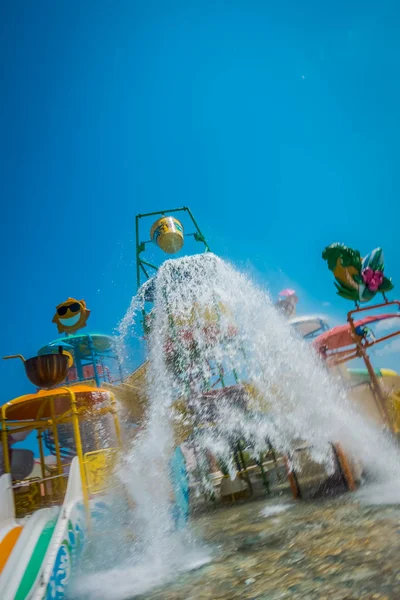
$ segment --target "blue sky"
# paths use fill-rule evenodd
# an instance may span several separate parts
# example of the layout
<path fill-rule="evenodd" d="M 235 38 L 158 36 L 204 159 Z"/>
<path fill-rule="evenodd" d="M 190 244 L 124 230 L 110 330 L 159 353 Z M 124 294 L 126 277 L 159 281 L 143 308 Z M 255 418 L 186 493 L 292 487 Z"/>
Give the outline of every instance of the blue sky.
<path fill-rule="evenodd" d="M 384 246 L 387 275 L 400 282 L 398 245 L 399 209 L 400 79 L 400 8 L 396 2 L 295 0 L 155 1 L 54 1 L 2 3 L 0 10 L 2 109 L 0 113 L 0 192 L 3 203 L 0 241 L 3 260 L 1 311 L 3 318 L 0 352 L 34 355 L 39 347 L 58 336 L 52 321 L 55 305 L 71 296 L 85 299 L 91 311 L 90 330 L 111 333 L 125 311 L 135 290 L 134 214 L 181 205 L 190 205 L 214 252 L 247 269 L 275 292 L 288 282 L 300 291 L 299 311 L 327 312 L 337 320 L 344 318 L 349 303 L 335 296 L 332 277 L 320 255 L 324 246 L 337 240 L 366 252 L 377 246 Z M 0 362 L 3 401 L 29 390 L 20 363 Z M 379 366 L 400 366 L 396 353 L 379 358 Z"/>

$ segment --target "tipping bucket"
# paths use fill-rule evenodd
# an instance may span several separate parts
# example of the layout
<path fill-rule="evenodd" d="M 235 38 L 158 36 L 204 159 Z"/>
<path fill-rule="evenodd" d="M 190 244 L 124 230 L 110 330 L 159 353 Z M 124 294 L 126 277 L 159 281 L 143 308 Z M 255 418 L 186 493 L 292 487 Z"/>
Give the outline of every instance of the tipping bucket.
<path fill-rule="evenodd" d="M 151 240 L 160 248 L 165 252 L 169 254 L 173 254 L 179 251 L 182 247 L 184 242 L 183 229 L 181 222 L 173 217 L 162 217 L 153 224 L 150 231 Z"/>
<path fill-rule="evenodd" d="M 56 354 L 48 354 L 37 356 L 28 359 L 24 362 L 27 377 L 36 387 L 43 388 L 50 388 L 63 382 L 67 374 L 69 360 L 69 356 L 65 354 L 60 353 Z"/>

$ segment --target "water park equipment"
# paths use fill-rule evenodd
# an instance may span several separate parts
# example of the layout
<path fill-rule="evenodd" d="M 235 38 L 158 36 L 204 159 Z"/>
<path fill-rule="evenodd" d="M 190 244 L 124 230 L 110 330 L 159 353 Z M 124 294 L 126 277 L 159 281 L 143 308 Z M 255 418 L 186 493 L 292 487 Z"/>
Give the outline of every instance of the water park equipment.
<path fill-rule="evenodd" d="M 277 307 L 287 318 L 294 317 L 296 310 L 296 305 L 298 301 L 295 290 L 289 289 L 283 289 L 279 294 L 278 299 L 276 305 Z"/>
<path fill-rule="evenodd" d="M 112 505 L 131 505 L 124 487 L 114 476 L 114 469 L 125 453 L 114 392 L 119 392 L 122 385 L 130 386 L 122 381 L 122 371 L 114 340 L 108 336 L 89 333 L 84 335 L 76 333 L 77 320 L 73 325 L 74 334 L 56 340 L 41 348 L 37 356 L 25 360 L 22 355 L 7 356 L 22 360 L 29 380 L 37 388 L 36 392 L 6 402 L 1 408 L 0 497 L 0 599 L 5 600 L 40 600 L 61 599 L 88 539 L 97 531 L 106 528 Z M 173 490 L 171 505 L 177 527 L 185 523 L 188 515 L 187 479 L 183 454 L 177 446 L 172 459 L 170 476 Z M 31 434 L 36 435 L 39 457 L 36 470 L 32 450 L 14 449 L 14 444 L 27 438 Z M 59 306 L 70 308 L 71 298 Z M 86 311 L 84 301 L 79 301 L 80 311 Z M 86 319 L 81 319 L 80 326 L 85 327 Z"/>
<path fill-rule="evenodd" d="M 292 494 L 295 499 L 309 499 L 317 497 L 327 493 L 352 491 L 356 490 L 356 483 L 354 477 L 354 470 L 339 443 L 331 444 L 332 468 L 332 472 L 327 476 L 324 466 L 312 459 L 309 452 L 310 446 L 306 444 L 296 448 L 285 458 Z"/>
<path fill-rule="evenodd" d="M 208 254 L 210 248 L 193 215 L 188 207 L 136 215 L 136 237 L 137 283 L 138 289 L 144 300 L 143 315 L 144 334 L 148 335 L 151 328 L 153 314 L 151 305 L 154 301 L 155 288 L 158 265 L 142 256 L 151 241 L 168 254 L 177 252 L 182 248 L 185 238 L 190 237 L 200 243 L 203 251 Z M 194 304 L 190 312 L 186 317 L 170 314 L 170 333 L 164 347 L 169 366 L 176 376 L 185 378 L 185 370 L 182 366 L 182 355 L 189 353 L 199 361 L 205 360 L 196 342 L 194 332 L 200 322 L 203 324 L 202 331 L 209 345 L 223 344 L 235 335 L 235 327 L 233 321 L 225 328 L 221 326 L 221 315 L 226 316 L 226 307 L 215 302 L 204 309 Z M 204 383 L 204 390 L 227 389 L 226 375 L 221 364 L 212 364 L 208 364 L 211 375 Z M 140 406 L 145 406 L 143 387 L 137 389 L 137 382 L 144 372 L 146 366 L 142 366 L 132 376 L 128 385 L 136 386 L 137 393 L 133 405 L 135 414 L 141 413 Z M 190 436 L 195 437 L 196 417 L 191 415 L 193 423 L 190 427 L 176 427 L 176 434 L 181 442 Z M 162 215 L 152 224 L 150 230 L 150 241 L 142 240 L 140 228 L 142 220 Z M 171 213 L 180 213 L 188 218 L 189 226 L 184 228 L 181 222 L 168 214 Z M 209 396 L 203 395 L 201 403 L 206 412 L 211 410 L 212 403 Z M 132 398 L 129 394 L 125 396 L 125 406 L 132 404 Z M 238 383 L 236 373 L 231 373 L 236 385 Z M 240 457 L 235 450 L 236 461 L 240 461 Z M 175 276 L 179 278 L 183 275 L 177 271 Z M 189 390 L 194 382 L 188 382 Z M 190 406 L 190 394 L 186 400 Z M 175 406 L 181 405 L 178 398 Z M 194 231 L 189 231 L 189 227 L 194 227 Z M 128 414 L 133 408 L 127 408 Z M 228 390 L 225 395 L 229 395 Z"/>
<path fill-rule="evenodd" d="M 395 381 L 391 394 L 387 394 L 382 376 L 378 375 L 372 364 L 368 353 L 369 349 L 400 334 L 400 330 L 385 335 L 375 336 L 370 327 L 381 322 L 391 320 L 394 324 L 399 317 L 399 313 L 384 313 L 355 320 L 355 316 L 368 310 L 399 308 L 399 301 L 388 301 L 383 304 L 356 309 L 348 313 L 348 324 L 341 326 L 335 327 L 318 336 L 313 342 L 313 346 L 323 359 L 329 368 L 340 369 L 340 373 L 344 380 L 352 390 L 351 396 L 355 398 L 358 404 L 363 405 L 363 409 L 378 422 L 392 429 L 393 425 L 393 419 L 390 415 L 393 411 L 393 404 L 397 392 L 400 387 L 400 382 Z M 363 359 L 368 375 L 368 381 L 362 382 L 361 388 L 351 371 L 347 372 L 344 367 L 347 362 L 358 358 Z"/>
<path fill-rule="evenodd" d="M 191 237 L 197 242 L 201 243 L 204 247 L 205 253 L 210 250 L 205 238 L 200 229 L 191 211 L 188 207 L 183 207 L 148 213 L 138 214 L 135 219 L 136 243 L 136 263 L 137 289 L 141 287 L 143 274 L 146 281 L 150 278 L 149 272 L 154 273 L 159 267 L 142 256 L 149 244 L 153 243 L 157 245 L 160 249 L 169 254 L 178 252 L 183 246 L 185 238 Z M 141 220 L 150 218 L 158 215 L 160 218 L 152 224 L 150 231 L 150 240 L 143 240 L 140 227 Z M 174 217 L 167 215 L 172 213 L 182 213 L 182 216 L 187 216 L 190 224 L 195 230 L 188 233 L 184 233 L 184 227 L 180 221 Z"/>
<path fill-rule="evenodd" d="M 5 600 L 31 598 L 40 599 L 61 598 L 76 560 L 88 536 L 88 530 L 93 524 L 93 517 L 104 502 L 113 464 L 121 447 L 120 432 L 114 397 L 110 391 L 83 385 L 77 385 L 40 391 L 11 400 L 2 406 L 2 435 L 3 473 L 0 478 L 0 545 L 2 560 L 0 579 L 0 597 Z M 36 433 L 40 455 L 41 477 L 32 477 L 26 473 L 22 479 L 18 479 L 11 466 L 13 451 L 9 439 L 17 433 Z M 53 435 L 56 462 L 53 468 L 46 467 L 43 437 L 50 429 Z M 64 427 L 69 433 L 69 447 L 75 449 L 74 456 L 65 457 L 62 453 L 59 433 Z M 107 435 L 100 435 L 98 429 L 99 421 L 106 429 Z"/>
<path fill-rule="evenodd" d="M 0 545 L 1 552 L 0 599 L 11 600 L 61 598 L 77 559 L 92 530 L 104 525 L 101 515 L 109 514 L 113 489 L 117 484 L 113 467 L 125 453 L 116 409 L 118 400 L 132 426 L 141 424 L 148 404 L 146 378 L 148 363 L 142 365 L 127 377 L 123 376 L 114 342 L 110 337 L 92 333 L 82 334 L 79 330 L 86 325 L 88 314 L 85 302 L 69 298 L 57 307 L 56 325 L 65 336 L 41 348 L 37 357 L 24 361 L 26 372 L 39 391 L 10 401 L 3 406 L 1 424 L 3 473 L 0 478 Z M 177 524 L 186 523 L 189 504 L 187 470 L 180 446 L 189 442 L 194 449 L 204 431 L 214 431 L 218 426 L 218 412 L 221 406 L 229 413 L 236 411 L 246 418 L 255 413 L 257 405 L 264 418 L 269 409 L 268 403 L 259 402 L 260 389 L 242 380 L 235 369 L 221 359 L 219 350 L 232 349 L 246 359 L 244 350 L 238 342 L 238 328 L 231 310 L 219 301 L 212 289 L 205 306 L 195 297 L 187 311 L 179 311 L 168 296 L 166 287 L 159 289 L 159 268 L 142 255 L 152 241 L 156 252 L 178 253 L 188 235 L 202 244 L 201 261 L 209 252 L 209 247 L 188 208 L 136 216 L 137 280 L 143 303 L 145 336 L 160 335 L 153 304 L 161 296 L 168 313 L 165 321 L 166 335 L 159 346 L 166 365 L 168 379 L 175 382 L 172 417 L 182 417 L 175 429 L 175 448 L 171 465 L 174 516 Z M 250 466 L 245 449 L 250 440 L 233 428 L 229 441 L 236 468 L 236 478 L 230 481 L 229 473 L 222 473 L 221 496 L 232 499 L 246 492 L 251 494 L 254 485 L 253 468 L 258 468 L 265 490 L 269 490 L 268 458 L 272 459 L 277 474 L 286 460 L 288 478 L 296 497 L 306 497 L 305 483 L 297 469 L 294 453 L 301 456 L 306 470 L 309 446 L 298 446 L 286 457 L 278 457 L 265 436 L 265 452 Z M 16 440 L 32 432 L 37 434 L 41 471 L 33 477 L 33 460 L 25 455 L 23 468 L 13 446 Z M 335 477 L 345 489 L 353 489 L 352 471 L 340 448 L 334 443 Z M 176 266 L 176 261 L 167 261 L 172 289 L 178 281 L 188 282 L 197 275 Z M 143 219 L 161 215 L 161 222 L 151 228 L 150 242 L 140 240 L 139 224 Z M 194 227 L 194 232 L 183 222 L 180 229 L 167 213 L 180 211 Z M 213 457 L 209 457 L 208 471 L 215 469 Z M 125 502 L 125 489 L 121 486 L 118 495 Z M 316 334 L 315 322 L 305 335 Z M 291 304 L 296 295 L 288 293 Z M 45 448 L 54 460 L 49 462 Z"/>
<path fill-rule="evenodd" d="M 65 383 L 84 382 L 88 383 L 92 382 L 98 387 L 104 383 L 108 383 L 116 385 L 123 380 L 122 366 L 115 341 L 111 336 L 95 333 L 80 334 L 80 333 L 60 338 L 53 341 L 40 348 L 38 352 L 39 356 L 57 353 L 59 346 L 70 358 L 70 362 L 68 370 L 65 377 Z"/>
<path fill-rule="evenodd" d="M 182 248 L 184 241 L 184 234 L 183 227 L 180 221 L 173 217 L 162 217 L 153 224 L 150 231 L 151 240 L 162 250 L 168 254 L 174 254 Z"/>
<path fill-rule="evenodd" d="M 384 274 L 384 258 L 382 248 L 377 248 L 368 254 L 362 259 L 359 251 L 347 247 L 342 244 L 334 243 L 324 249 L 322 254 L 322 258 L 327 261 L 329 269 L 333 272 L 335 279 L 335 285 L 338 295 L 346 299 L 354 301 L 357 307 L 360 303 L 365 303 L 371 301 L 377 293 L 381 293 L 386 300 L 385 294 L 393 289 L 393 283 Z"/>
<path fill-rule="evenodd" d="M 305 316 L 289 319 L 289 322 L 292 327 L 303 339 L 307 340 L 311 340 L 318 336 L 329 329 L 329 326 L 325 318 L 320 316 Z"/>
<path fill-rule="evenodd" d="M 395 328 L 399 316 L 400 300 L 389 301 L 385 294 L 394 288 L 391 280 L 384 276 L 383 251 L 379 248 L 371 252 L 362 260 L 359 252 L 348 248 L 340 244 L 332 244 L 323 251 L 322 256 L 328 263 L 329 269 L 333 271 L 338 295 L 355 302 L 356 308 L 347 313 L 347 324 L 330 329 L 324 332 L 313 340 L 313 346 L 329 368 L 338 370 L 350 389 L 350 394 L 360 407 L 378 423 L 387 427 L 394 433 L 398 433 L 399 418 L 400 378 L 395 374 L 382 371 L 377 372 L 373 367 L 367 350 L 400 335 L 400 329 L 376 337 L 371 326 L 390 321 Z M 366 368 L 367 378 L 360 382 L 355 372 L 344 368 L 345 363 L 357 358 L 362 359 Z M 360 307 L 360 304 L 369 302 L 380 292 L 384 299 L 383 303 Z M 373 312 L 372 316 L 364 316 L 367 312 Z M 387 312 L 395 308 L 396 312 Z"/>
<path fill-rule="evenodd" d="M 226 306 L 211 296 L 207 305 L 201 305 L 196 302 L 186 311 L 177 313 L 169 303 L 168 290 L 162 289 L 162 301 L 167 307 L 169 328 L 164 343 L 164 354 L 168 368 L 174 379 L 186 389 L 185 395 L 174 404 L 176 411 L 179 404 L 184 419 L 191 424 L 185 427 L 179 441 L 188 441 L 196 447 L 196 439 L 203 433 L 204 427 L 216 427 L 215 408 L 227 402 L 233 395 L 242 400 L 244 412 L 253 410 L 251 386 L 244 387 L 246 383 L 241 381 L 233 368 L 230 373 L 222 361 L 209 359 L 214 347 L 225 348 L 235 344 L 237 330 L 236 325 Z M 144 330 L 147 337 L 153 329 L 155 313 L 152 305 L 155 299 L 158 278 L 157 271 L 159 267 L 142 256 L 149 242 L 142 241 L 139 231 L 139 221 L 161 214 L 166 220 L 169 210 L 159 213 L 150 213 L 146 215 L 138 215 L 136 219 L 137 277 L 138 288 L 143 302 Z M 221 487 L 222 495 L 232 496 L 243 491 L 243 485 L 250 491 L 252 484 L 243 451 L 247 441 L 239 438 L 232 442 L 232 450 L 238 473 L 244 485 L 223 480 Z M 311 338 L 328 328 L 326 322 L 319 317 L 294 320 L 294 326 Z M 288 317 L 294 315 L 298 299 L 294 290 L 287 289 L 281 292 L 276 307 Z M 180 263 L 174 268 L 174 261 L 169 261 L 169 276 L 172 287 L 175 279 L 178 284 L 187 282 L 190 286 L 193 274 Z M 206 255 L 210 249 L 194 220 L 196 226 L 195 239 L 202 242 Z M 137 387 L 137 395 L 132 413 L 137 414 L 145 403 L 139 400 L 141 392 Z M 259 465 L 265 489 L 269 489 L 269 482 L 261 460 Z M 184 238 L 183 227 L 179 231 L 179 249 L 182 248 Z M 155 241 L 153 235 L 159 225 L 159 220 L 151 226 L 151 239 Z M 165 235 L 172 235 L 173 227 L 165 228 Z M 272 452 L 265 439 L 266 453 Z M 141 368 L 134 377 L 141 378 Z M 129 405 L 129 394 L 125 401 Z M 193 368 L 194 360 L 198 368 Z M 278 461 L 274 456 L 275 467 Z M 143 274 L 147 280 L 143 283 Z M 268 403 L 264 403 L 266 412 Z M 152 268 L 151 275 L 148 268 Z"/>
<path fill-rule="evenodd" d="M 202 381 L 203 392 L 200 396 L 196 393 L 196 401 L 189 411 L 192 423 L 190 427 L 175 427 L 176 437 L 181 442 L 191 439 L 195 445 L 198 418 L 193 413 L 194 406 L 204 414 L 212 411 L 212 395 L 217 394 L 227 399 L 233 387 L 240 388 L 236 372 L 226 373 L 223 365 L 214 360 L 212 365 L 202 353 L 196 341 L 196 332 L 201 322 L 201 332 L 205 339 L 208 347 L 227 344 L 235 337 L 235 324 L 227 313 L 227 308 L 219 303 L 211 301 L 210 305 L 205 308 L 194 304 L 189 314 L 183 317 L 170 312 L 170 333 L 164 347 L 169 366 L 176 377 L 185 378 L 186 371 L 182 364 L 182 356 L 196 356 L 196 361 L 206 363 L 210 376 Z M 199 242 L 204 253 L 208 253 L 210 248 L 191 212 L 187 207 L 144 214 L 136 216 L 136 236 L 137 282 L 139 293 L 144 298 L 143 321 L 145 335 L 149 334 L 152 324 L 154 314 L 151 306 L 154 300 L 157 272 L 158 266 L 142 255 L 151 241 L 168 253 L 181 249 L 185 238 L 190 237 Z M 133 412 L 135 418 L 140 415 L 145 404 L 143 386 L 140 382 L 146 367 L 142 365 L 130 378 L 129 383 L 135 390 L 135 399 L 128 392 L 124 396 L 124 405 L 128 414 Z M 150 242 L 142 240 L 139 224 L 145 220 L 159 215 L 163 216 L 150 227 Z M 236 442 L 233 451 L 240 476 L 247 480 L 246 487 L 249 486 L 245 462 Z M 184 226 L 179 222 L 178 233 L 173 228 L 178 225 L 168 217 L 168 213 L 180 213 L 188 218 L 189 226 Z M 192 389 L 200 382 L 187 381 L 188 390 Z M 209 455 L 210 469 L 216 464 L 215 457 Z M 190 407 L 190 397 L 193 392 L 189 392 L 184 404 Z M 161 224 L 163 228 L 158 238 L 154 237 Z M 267 488 L 268 483 L 263 470 L 264 483 Z M 182 273 L 177 271 L 176 278 L 182 277 Z M 167 245 L 167 235 L 171 241 L 171 246 Z M 194 227 L 194 232 L 190 231 L 190 227 Z M 176 407 L 182 403 L 176 402 Z"/>
<path fill-rule="evenodd" d="M 389 426 L 393 433 L 400 433 L 400 378 L 396 372 L 388 369 L 373 369 L 367 352 L 368 348 L 397 336 L 400 330 L 376 337 L 370 327 L 386 321 L 396 324 L 400 312 L 394 313 L 374 314 L 355 321 L 357 314 L 384 308 L 389 310 L 392 306 L 398 310 L 400 305 L 398 301 L 389 302 L 385 293 L 393 288 L 392 282 L 383 276 L 383 253 L 381 249 L 374 250 L 362 261 L 358 252 L 347 248 L 340 244 L 333 244 L 324 250 L 323 255 L 334 275 L 338 296 L 355 301 L 356 309 L 348 313 L 348 321 L 346 325 L 330 328 L 324 317 L 308 316 L 290 318 L 289 323 L 304 340 L 310 341 L 327 366 L 341 377 L 349 391 L 349 395 L 364 413 L 381 425 Z M 318 471 L 322 480 L 322 467 L 306 456 L 310 446 L 304 445 L 294 451 L 298 460 L 297 465 L 291 464 L 292 454 L 285 458 L 294 498 L 310 496 L 310 489 L 304 491 L 303 487 L 310 488 L 310 482 L 318 481 Z M 361 476 L 360 465 L 352 462 L 351 458 L 346 456 L 338 444 L 332 444 L 332 454 L 336 472 L 325 481 L 322 487 L 339 487 L 341 480 L 347 490 L 355 489 L 355 480 Z M 346 368 L 347 361 L 362 357 L 367 368 L 359 370 Z M 359 303 L 366 303 L 372 299 L 378 291 L 383 294 L 385 303 L 361 308 Z M 284 290 L 279 296 L 295 296 L 294 290 Z M 278 298 L 277 308 L 282 301 Z"/>
<path fill-rule="evenodd" d="M 86 302 L 83 300 L 77 300 L 70 297 L 64 302 L 60 304 L 56 307 L 56 312 L 53 318 L 53 322 L 57 325 L 58 332 L 61 333 L 71 334 L 85 327 L 91 311 L 86 308 Z"/>
<path fill-rule="evenodd" d="M 45 354 L 33 357 L 27 360 L 21 355 L 13 355 L 3 358 L 8 359 L 20 358 L 24 364 L 26 374 L 29 380 L 38 388 L 49 388 L 59 384 L 65 379 L 70 358 L 69 355 L 63 353 L 62 346 L 57 346 L 57 353 Z"/>
<path fill-rule="evenodd" d="M 287 318 L 292 328 L 305 340 L 311 340 L 313 339 L 323 332 L 329 330 L 329 325 L 324 317 L 316 315 L 312 315 L 296 316 L 296 308 L 299 300 L 295 290 L 291 289 L 284 289 L 279 293 L 278 298 L 275 304 L 276 308 Z"/>

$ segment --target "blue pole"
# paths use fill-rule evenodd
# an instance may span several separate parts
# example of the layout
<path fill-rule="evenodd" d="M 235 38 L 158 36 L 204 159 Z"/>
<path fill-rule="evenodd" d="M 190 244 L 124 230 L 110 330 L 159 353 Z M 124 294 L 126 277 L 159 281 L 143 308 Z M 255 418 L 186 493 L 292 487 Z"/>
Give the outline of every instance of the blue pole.
<path fill-rule="evenodd" d="M 77 377 L 78 381 L 82 381 L 84 377 L 83 376 L 83 370 L 81 358 L 79 348 L 79 339 L 78 342 L 73 344 L 74 346 L 74 354 L 75 364 L 77 372 Z"/>
<path fill-rule="evenodd" d="M 100 382 L 98 373 L 94 346 L 93 341 L 90 335 L 87 336 L 88 340 L 88 344 L 91 355 L 91 356 L 93 363 L 94 373 L 96 385 L 96 387 L 100 387 Z"/>

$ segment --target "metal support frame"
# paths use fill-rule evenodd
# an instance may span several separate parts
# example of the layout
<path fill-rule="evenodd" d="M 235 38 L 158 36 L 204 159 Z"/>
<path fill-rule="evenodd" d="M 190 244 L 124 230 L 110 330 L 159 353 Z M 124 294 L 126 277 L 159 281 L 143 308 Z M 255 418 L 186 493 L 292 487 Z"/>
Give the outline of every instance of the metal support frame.
<path fill-rule="evenodd" d="M 114 423 L 115 430 L 118 446 L 120 449 L 122 446 L 122 442 L 120 425 L 118 417 L 117 408 L 117 404 L 115 396 L 110 390 L 109 392 L 111 403 L 111 408 L 110 412 L 111 412 Z"/>
<path fill-rule="evenodd" d="M 363 307 L 356 306 L 356 308 L 348 312 L 347 317 L 347 321 L 350 327 L 354 344 L 342 350 L 326 351 L 324 358 L 328 367 L 335 367 L 345 363 L 356 358 L 362 358 L 367 369 L 370 380 L 370 388 L 379 412 L 387 426 L 390 426 L 391 421 L 386 404 L 386 398 L 370 360 L 367 350 L 375 345 L 400 335 L 400 330 L 395 332 L 370 341 L 361 337 L 357 333 L 357 329 L 354 317 L 360 313 L 388 307 L 389 306 L 395 306 L 400 310 L 400 300 L 388 301 L 385 296 L 385 302 L 375 305 Z"/>
<path fill-rule="evenodd" d="M 243 465 L 243 469 L 240 469 L 240 472 L 244 472 L 246 481 L 247 481 L 248 486 L 250 494 L 253 494 L 253 488 L 247 468 L 246 462 L 243 453 L 242 445 L 241 440 L 238 440 L 237 445 L 237 452 L 239 456 L 240 461 L 238 463 Z"/>
<path fill-rule="evenodd" d="M 95 378 L 96 387 L 100 387 L 100 383 L 97 365 L 97 362 L 92 338 L 88 333 L 88 346 L 90 351 L 91 359 L 93 363 L 94 378 Z M 105 373 L 103 370 L 103 375 L 104 377 Z"/>
<path fill-rule="evenodd" d="M 90 516 L 89 495 L 80 427 L 80 420 L 85 417 L 85 407 L 78 407 L 76 394 L 72 388 L 62 386 L 54 390 L 54 396 L 44 397 L 35 419 L 28 422 L 11 420 L 7 419 L 7 410 L 10 406 L 8 402 L 1 407 L 1 441 L 3 449 L 4 471 L 11 475 L 11 461 L 9 443 L 9 436 L 13 432 L 32 431 L 36 430 L 39 449 L 41 473 L 42 478 L 34 481 L 40 483 L 61 478 L 67 479 L 68 475 L 63 473 L 64 465 L 62 461 L 60 442 L 57 428 L 60 423 L 72 423 L 73 427 L 76 449 L 82 486 L 83 499 L 88 526 L 90 526 Z M 57 475 L 46 477 L 46 467 L 43 446 L 43 431 L 50 428 L 53 432 L 57 469 Z M 115 396 L 112 392 L 104 390 L 109 399 L 108 403 L 97 411 L 99 415 L 108 414 L 112 415 L 118 447 L 120 449 L 122 445 L 120 426 L 117 413 Z M 70 396 L 70 408 L 61 414 L 56 414 L 55 398 L 58 394 Z M 50 418 L 40 418 L 46 406 L 50 407 Z M 17 483 L 15 487 L 28 486 L 32 483 L 31 479 Z M 37 402 L 37 397 L 33 396 L 28 402 Z M 64 481 L 61 485 L 65 488 Z"/>
<path fill-rule="evenodd" d="M 63 469 L 61 459 L 60 446 L 58 432 L 56 416 L 55 410 L 54 397 L 50 399 L 51 422 L 53 434 L 56 457 L 57 469 L 59 475 L 63 475 Z"/>
<path fill-rule="evenodd" d="M 142 284 L 143 275 L 147 280 L 158 270 L 158 266 L 150 262 L 141 256 L 146 249 L 146 246 L 153 242 L 150 240 L 142 241 L 140 237 L 140 219 L 148 217 L 167 216 L 172 213 L 176 213 L 183 212 L 187 213 L 193 224 L 195 229 L 195 233 L 185 233 L 184 237 L 193 236 L 196 242 L 201 242 L 204 246 L 205 253 L 210 252 L 210 248 L 193 215 L 188 207 L 184 207 L 166 210 L 153 212 L 142 214 L 138 214 L 135 219 L 136 237 L 136 268 L 137 288 L 139 289 Z M 252 486 L 246 465 L 240 441 L 239 440 L 233 450 L 234 457 L 238 471 L 243 472 L 247 481 L 250 493 L 252 493 Z M 214 388 L 217 384 L 222 388 L 226 387 L 225 375 L 223 365 L 217 362 L 216 367 L 218 374 L 218 381 L 211 387 L 208 381 L 203 381 L 204 389 Z M 175 333 L 175 323 L 171 316 L 170 324 L 172 335 L 178 345 L 180 344 Z M 196 448 L 195 440 L 197 427 L 195 422 L 193 436 L 193 447 Z M 237 373 L 234 369 L 232 374 L 237 385 L 239 382 L 239 378 Z M 146 313 L 143 309 L 143 325 L 146 335 Z M 216 312 L 218 321 L 220 320 L 220 312 L 219 307 L 215 305 L 214 308 Z M 243 470 L 240 463 L 243 462 Z M 189 388 L 187 394 L 190 396 Z M 167 304 L 168 306 L 168 299 L 166 299 Z"/>
<path fill-rule="evenodd" d="M 46 475 L 45 460 L 43 448 L 42 430 L 37 430 L 37 438 L 38 442 L 40 459 L 41 471 L 42 479 L 44 479 Z"/>
<path fill-rule="evenodd" d="M 393 301 L 387 301 L 383 303 L 376 305 L 361 308 L 357 308 L 353 310 L 348 312 L 347 316 L 347 320 L 350 325 L 353 335 L 357 339 L 356 329 L 353 315 L 357 313 L 374 310 L 380 308 L 391 306 L 397 306 L 400 312 L 400 301 L 395 300 Z M 361 342 L 356 342 L 357 346 L 363 349 L 369 348 L 377 344 L 397 336 L 400 335 L 400 329 L 399 331 L 381 337 L 370 342 L 366 340 L 363 345 Z"/>
<path fill-rule="evenodd" d="M 363 344 L 357 335 L 354 319 L 354 315 L 363 312 L 394 305 L 400 309 L 400 301 L 396 300 L 390 302 L 386 300 L 386 302 L 377 305 L 360 308 L 358 307 L 348 313 L 347 320 L 350 326 L 357 350 L 356 355 L 360 356 L 364 361 L 370 378 L 371 388 L 374 397 L 379 409 L 385 420 L 387 425 L 390 426 L 390 419 L 386 405 L 386 399 L 367 353 L 367 349 L 377 344 L 397 336 L 400 335 L 400 330 L 391 334 L 381 337 L 370 342 L 366 339 Z"/>
<path fill-rule="evenodd" d="M 205 248 L 205 252 L 210 252 L 210 248 L 193 215 L 191 211 L 188 207 L 182 207 L 172 209 L 146 213 L 136 215 L 135 219 L 136 241 L 136 266 L 137 288 L 140 288 L 141 284 L 141 272 L 145 275 L 146 279 L 150 278 L 149 272 L 147 271 L 146 267 L 150 268 L 154 271 L 158 270 L 158 266 L 151 263 L 141 257 L 141 253 L 145 251 L 147 245 L 153 242 L 150 240 L 140 241 L 140 232 L 139 221 L 143 218 L 155 216 L 167 216 L 171 213 L 183 212 L 187 213 L 195 228 L 195 232 L 189 233 L 185 233 L 183 237 L 194 237 L 195 241 L 203 243 Z"/>
<path fill-rule="evenodd" d="M 88 488 L 85 468 L 84 461 L 82 443 L 80 431 L 79 419 L 76 396 L 74 392 L 69 388 L 61 388 L 69 393 L 72 412 L 73 425 L 76 448 L 80 471 L 82 486 L 85 511 L 88 524 L 90 524 L 90 512 Z"/>
<path fill-rule="evenodd" d="M 5 473 L 11 473 L 11 464 L 9 452 L 8 441 L 7 419 L 6 416 L 6 405 L 3 405 L 2 408 L 2 437 L 3 453 L 4 467 Z"/>
<path fill-rule="evenodd" d="M 73 385 L 79 382 L 95 381 L 96 387 L 101 387 L 102 382 L 111 383 L 123 382 L 123 376 L 120 357 L 115 346 L 102 350 L 96 350 L 95 342 L 91 334 L 82 334 L 78 337 L 87 340 L 88 353 L 82 354 L 79 347 L 80 345 L 75 338 L 75 336 L 68 339 L 68 335 L 64 338 L 60 338 L 59 342 L 66 343 L 70 345 L 74 361 L 73 367 L 76 369 L 76 378 L 71 380 L 68 374 L 64 383 L 60 386 Z M 118 370 L 118 375 L 114 378 L 109 372 L 110 370 L 114 371 L 114 367 L 107 361 L 114 361 L 116 364 L 115 369 Z M 93 374 L 88 377 L 84 376 L 85 367 L 93 366 Z"/>

